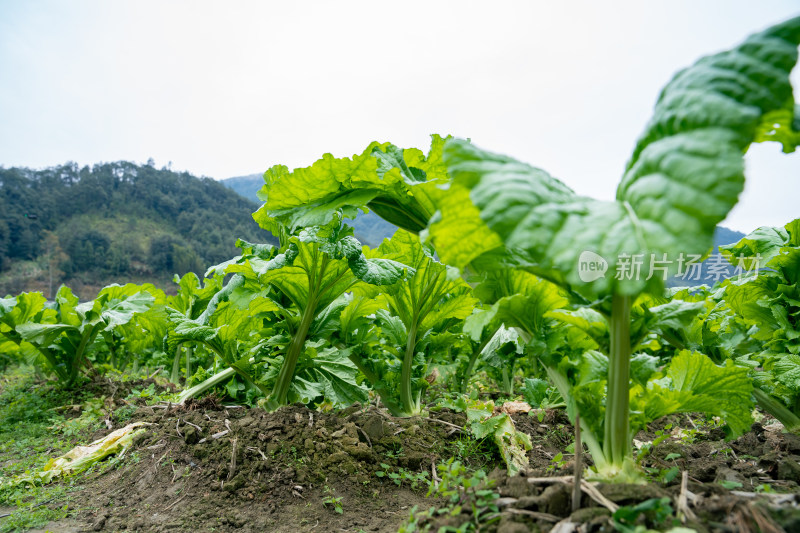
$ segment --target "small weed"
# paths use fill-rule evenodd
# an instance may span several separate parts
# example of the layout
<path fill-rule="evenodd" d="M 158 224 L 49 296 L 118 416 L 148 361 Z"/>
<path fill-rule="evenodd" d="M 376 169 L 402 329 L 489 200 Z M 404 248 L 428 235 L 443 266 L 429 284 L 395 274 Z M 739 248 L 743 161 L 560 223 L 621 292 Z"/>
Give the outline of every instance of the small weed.
<path fill-rule="evenodd" d="M 399 458 L 405 456 L 404 451 L 402 445 L 397 445 L 394 449 L 385 451 L 384 456 L 391 460 Z"/>
<path fill-rule="evenodd" d="M 447 462 L 438 465 L 437 470 L 441 479 L 437 482 L 430 481 L 428 496 L 433 495 L 446 498 L 449 502 L 442 508 L 433 507 L 427 511 L 419 512 L 415 506 L 405 524 L 400 528 L 398 533 L 408 533 L 424 531 L 425 523 L 433 517 L 447 515 L 453 517 L 467 515 L 464 522 L 452 531 L 481 531 L 487 526 L 497 522 L 500 518 L 496 501 L 499 496 L 492 488 L 493 482 L 488 481 L 486 471 L 478 470 L 470 473 L 463 464 L 451 457 Z"/>
<path fill-rule="evenodd" d="M 491 439 L 476 439 L 472 436 L 468 434 L 462 434 L 458 439 L 452 442 L 445 452 L 450 454 L 457 460 L 463 464 L 467 464 L 475 468 L 481 468 L 486 466 L 495 462 L 498 454 L 496 446 L 491 441 Z"/>
<path fill-rule="evenodd" d="M 375 472 L 376 476 L 381 478 L 386 477 L 394 482 L 397 486 L 401 486 L 405 481 L 409 484 L 412 490 L 415 490 L 425 483 L 426 486 L 429 482 L 429 475 L 427 471 L 419 472 L 412 472 L 400 466 L 395 472 L 390 465 L 381 462 L 380 466 L 384 469 Z"/>
<path fill-rule="evenodd" d="M 554 456 L 551 461 L 547 468 L 547 472 L 552 472 L 560 470 L 565 467 L 568 461 L 564 459 L 564 454 L 560 452 Z"/>
<path fill-rule="evenodd" d="M 724 457 L 728 458 L 732 456 L 735 456 L 735 454 L 732 449 L 733 448 L 727 447 L 729 448 L 724 448 L 718 451 L 717 453 L 724 456 Z"/>
<path fill-rule="evenodd" d="M 668 484 L 675 480 L 680 472 L 679 466 L 673 466 L 665 469 L 653 467 L 649 468 L 645 468 L 645 471 L 648 475 L 650 479 L 664 484 Z"/>
<path fill-rule="evenodd" d="M 343 497 L 338 497 L 334 496 L 334 490 L 326 485 L 324 488 L 324 492 L 328 495 L 322 498 L 322 502 L 323 506 L 327 508 L 330 506 L 335 512 L 339 514 L 343 514 L 343 507 L 341 503 Z"/>
<path fill-rule="evenodd" d="M 657 527 L 661 530 L 664 526 L 677 525 L 678 521 L 674 516 L 674 512 L 670 502 L 670 498 L 653 498 L 632 506 L 624 506 L 619 508 L 612 516 L 613 524 L 616 530 L 628 532 L 641 531 L 649 531 L 647 527 Z M 643 521 L 646 526 L 641 526 Z"/>
<path fill-rule="evenodd" d="M 305 458 L 299 455 L 299 453 L 296 447 L 292 446 L 290 449 L 290 454 L 294 463 L 298 464 L 299 465 L 303 465 L 305 462 Z"/>

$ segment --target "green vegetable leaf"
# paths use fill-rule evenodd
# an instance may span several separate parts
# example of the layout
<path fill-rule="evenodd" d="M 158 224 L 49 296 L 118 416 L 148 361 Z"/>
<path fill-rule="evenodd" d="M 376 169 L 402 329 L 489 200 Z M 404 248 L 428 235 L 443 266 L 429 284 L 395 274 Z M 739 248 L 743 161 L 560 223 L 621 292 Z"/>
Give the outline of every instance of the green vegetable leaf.
<path fill-rule="evenodd" d="M 475 400 L 467 400 L 465 410 L 470 431 L 476 439 L 486 438 L 491 436 L 501 453 L 510 475 L 514 474 L 528 467 L 528 461 L 526 451 L 532 447 L 530 439 L 527 435 L 516 430 L 512 420 L 507 413 L 494 414 L 494 402 L 483 402 Z"/>
<path fill-rule="evenodd" d="M 633 387 L 631 393 L 631 409 L 634 414 L 630 428 L 634 433 L 643 427 L 648 422 L 669 414 L 680 412 L 700 412 L 721 417 L 727 424 L 733 435 L 739 435 L 748 430 L 752 421 L 751 416 L 752 400 L 751 396 L 753 388 L 747 369 L 735 366 L 729 359 L 724 366 L 715 365 L 708 357 L 701 353 L 684 350 L 674 357 L 667 368 L 665 378 L 649 381 L 646 389 L 639 386 Z"/>
<path fill-rule="evenodd" d="M 435 209 L 430 195 L 434 192 L 436 184 L 447 179 L 446 171 L 441 161 L 441 151 L 444 139 L 434 134 L 428 157 L 416 149 L 402 150 L 388 143 L 371 143 L 363 153 L 347 158 L 336 158 L 328 153 L 310 167 L 296 169 L 290 173 L 287 167 L 279 165 L 268 170 L 264 175 L 265 184 L 259 195 L 266 203 L 253 215 L 257 222 L 265 229 L 279 236 L 284 226 L 291 233 L 302 227 L 328 224 L 334 221 L 338 223 L 343 216 L 354 218 L 358 210 L 372 209 L 387 221 L 413 232 L 424 229 Z"/>
<path fill-rule="evenodd" d="M 452 139 L 445 144 L 443 159 L 455 184 L 470 189 L 470 198 L 488 227 L 514 255 L 510 257 L 525 269 L 591 297 L 612 293 L 634 295 L 645 290 L 656 293 L 663 287 L 663 278 L 636 272 L 637 261 L 668 259 L 667 274 L 676 274 L 680 254 L 705 254 L 711 249 L 713 232 L 735 203 L 743 185 L 742 151 L 757 139 L 756 130 L 767 113 L 784 108 L 793 100 L 789 74 L 796 60 L 800 18 L 796 18 L 752 36 L 735 49 L 701 59 L 697 64 L 677 74 L 661 93 L 653 117 L 637 144 L 617 191 L 616 202 L 601 202 L 575 195 L 569 188 L 543 171 L 507 157 L 481 150 L 462 140 Z M 465 261 L 470 255 L 458 243 L 470 240 L 461 227 L 469 227 L 456 217 L 449 221 L 443 213 L 441 221 L 429 229 L 434 245 L 443 240 L 454 245 L 440 252 L 444 261 Z M 584 252 L 597 255 L 608 266 L 604 276 L 588 281 L 580 275 L 581 256 Z"/>

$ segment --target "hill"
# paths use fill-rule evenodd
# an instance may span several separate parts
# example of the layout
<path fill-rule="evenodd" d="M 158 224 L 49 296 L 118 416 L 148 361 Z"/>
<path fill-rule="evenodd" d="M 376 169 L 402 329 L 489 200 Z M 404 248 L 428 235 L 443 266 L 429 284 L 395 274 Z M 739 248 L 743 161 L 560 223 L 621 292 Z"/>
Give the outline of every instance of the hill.
<path fill-rule="evenodd" d="M 363 243 L 375 248 L 386 238 L 391 237 L 397 228 L 392 224 L 371 212 L 366 214 L 359 214 L 355 220 L 348 222 L 353 226 L 356 237 Z M 228 178 L 220 182 L 245 198 L 262 205 L 262 201 L 258 199 L 257 193 L 264 184 L 262 174 L 252 174 L 250 175 Z"/>
<path fill-rule="evenodd" d="M 215 180 L 127 162 L 113 162 L 81 168 L 72 163 L 42 170 L 0 167 L 0 295 L 28 290 L 41 290 L 48 296 L 64 281 L 86 299 L 97 289 L 112 282 L 149 281 L 168 289 L 172 275 L 193 271 L 201 275 L 208 266 L 227 260 L 238 252 L 234 245 L 237 237 L 257 242 L 275 242 L 272 237 L 257 226 L 250 216 L 258 205 L 234 193 Z"/>

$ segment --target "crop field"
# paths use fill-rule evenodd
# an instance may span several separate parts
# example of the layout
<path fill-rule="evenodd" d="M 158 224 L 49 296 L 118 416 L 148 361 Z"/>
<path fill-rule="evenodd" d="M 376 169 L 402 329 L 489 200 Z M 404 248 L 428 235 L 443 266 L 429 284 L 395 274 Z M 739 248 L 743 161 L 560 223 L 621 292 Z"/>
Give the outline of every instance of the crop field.
<path fill-rule="evenodd" d="M 713 255 L 705 267 L 721 274 L 713 286 L 674 286 L 675 277 L 687 280 L 712 251 L 714 230 L 736 204 L 745 182 L 743 155 L 752 143 L 779 142 L 788 154 L 800 144 L 800 114 L 790 81 L 800 45 L 800 16 L 750 36 L 735 48 L 706 57 L 676 74 L 660 93 L 651 121 L 638 139 L 612 202 L 583 197 L 544 171 L 454 137 L 433 135 L 428 151 L 375 142 L 349 159 L 326 154 L 305 169 L 275 165 L 266 172 L 254 221 L 277 238 L 279 245 L 235 241 L 240 254 L 197 275 L 175 276 L 172 295 L 150 284 L 109 285 L 85 302 L 63 285 L 51 300 L 34 291 L 0 298 L 0 531 L 177 531 L 520 532 L 669 531 L 768 532 L 800 530 L 800 217 L 781 227 L 762 227 Z M 399 228 L 374 249 L 357 241 L 349 221 L 369 210 Z"/>

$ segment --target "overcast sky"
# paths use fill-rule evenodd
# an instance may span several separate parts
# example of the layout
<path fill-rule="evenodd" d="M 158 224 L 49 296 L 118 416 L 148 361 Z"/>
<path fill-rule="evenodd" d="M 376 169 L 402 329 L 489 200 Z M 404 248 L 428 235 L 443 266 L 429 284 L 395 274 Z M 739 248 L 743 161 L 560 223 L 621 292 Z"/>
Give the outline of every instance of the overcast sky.
<path fill-rule="evenodd" d="M 582 194 L 610 200 L 635 140 L 649 117 L 659 90 L 677 70 L 705 55 L 734 45 L 753 32 L 800 13 L 799 1 L 540 2 L 528 1 L 279 2 L 123 1 L 56 1 L 0 0 L 0 165 L 40 168 L 75 161 L 82 165 L 115 160 L 146 161 L 218 179 L 261 172 L 278 162 L 293 167 L 309 165 L 327 151 L 341 157 L 362 151 L 371 140 L 390 141 L 399 146 L 427 148 L 430 132 L 468 137 L 481 147 L 508 154 L 546 170 Z M 800 154 L 782 155 L 777 144 L 754 146 L 747 157 L 749 185 L 725 225 L 744 232 L 761 225 L 781 225 L 800 216 Z M 800 74 L 796 70 L 792 80 L 800 88 Z"/>

